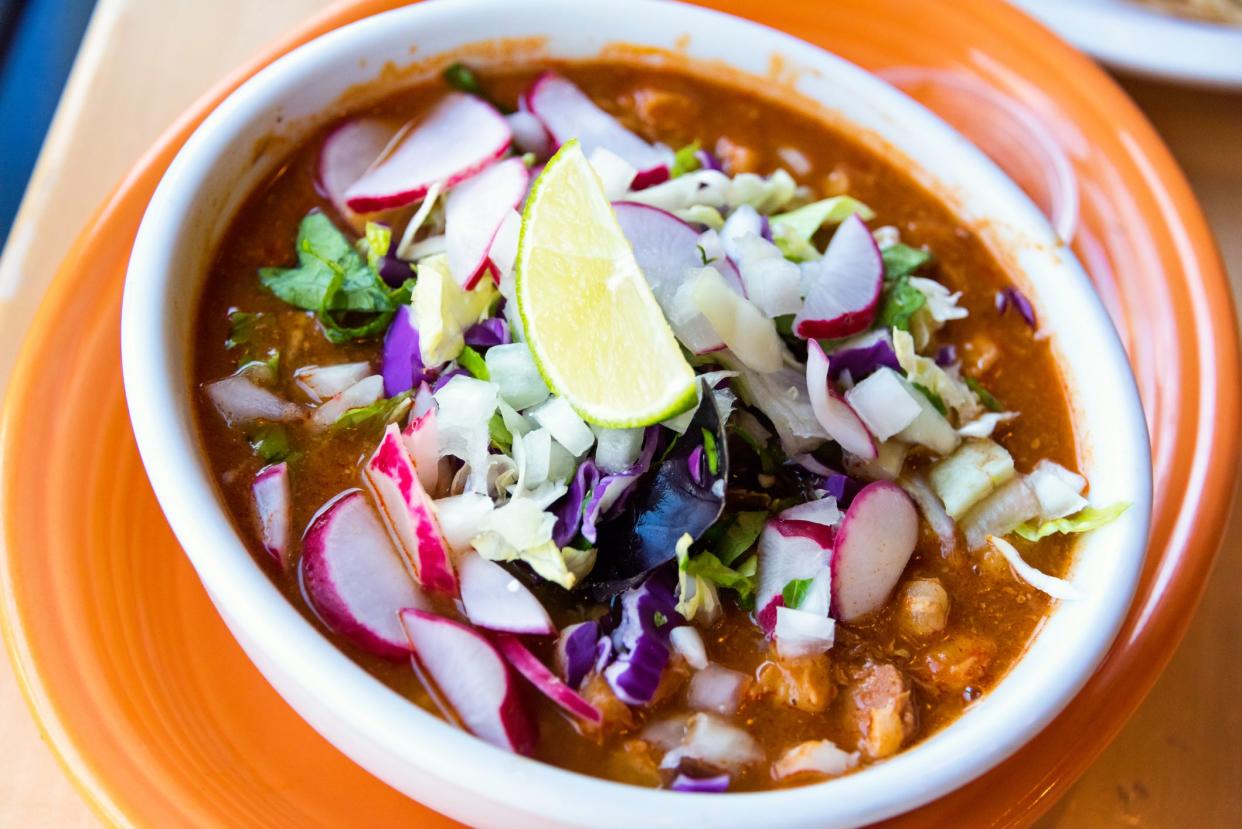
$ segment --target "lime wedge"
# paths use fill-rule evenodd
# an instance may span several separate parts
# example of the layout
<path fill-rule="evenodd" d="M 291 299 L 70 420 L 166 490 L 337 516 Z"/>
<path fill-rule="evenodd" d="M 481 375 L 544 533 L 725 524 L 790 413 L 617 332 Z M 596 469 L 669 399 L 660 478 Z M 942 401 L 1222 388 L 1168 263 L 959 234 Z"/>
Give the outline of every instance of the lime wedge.
<path fill-rule="evenodd" d="M 621 428 L 655 424 L 691 408 L 696 402 L 695 376 L 650 289 L 592 167 L 575 139 L 563 145 L 538 177 L 526 202 L 515 269 L 517 300 L 529 346 L 546 384 L 556 393 L 563 396 L 585 420 L 604 427 Z"/>

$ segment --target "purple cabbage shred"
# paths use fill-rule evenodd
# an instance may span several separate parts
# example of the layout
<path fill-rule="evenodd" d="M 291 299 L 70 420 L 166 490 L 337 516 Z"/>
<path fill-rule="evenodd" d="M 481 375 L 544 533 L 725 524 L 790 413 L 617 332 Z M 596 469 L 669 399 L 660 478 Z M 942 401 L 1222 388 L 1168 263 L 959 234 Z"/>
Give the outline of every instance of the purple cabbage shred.
<path fill-rule="evenodd" d="M 485 348 L 497 345 L 509 344 L 511 340 L 509 328 L 505 320 L 499 317 L 493 317 L 475 324 L 463 333 L 465 344 L 477 348 Z"/>
<path fill-rule="evenodd" d="M 723 774 L 707 777 L 695 777 L 682 773 L 678 773 L 670 785 L 670 790 L 684 792 L 709 793 L 721 793 L 727 791 L 731 782 L 729 774 Z"/>

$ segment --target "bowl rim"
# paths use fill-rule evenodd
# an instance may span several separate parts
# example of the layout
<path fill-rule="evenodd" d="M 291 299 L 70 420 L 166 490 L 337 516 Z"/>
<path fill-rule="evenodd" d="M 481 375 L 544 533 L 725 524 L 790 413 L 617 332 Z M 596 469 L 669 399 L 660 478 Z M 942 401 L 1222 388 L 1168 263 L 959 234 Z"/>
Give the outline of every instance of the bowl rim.
<path fill-rule="evenodd" d="M 489 777 L 488 796 L 503 803 L 524 804 L 550 820 L 564 819 L 571 800 L 585 814 L 616 797 L 624 798 L 628 816 L 666 816 L 680 804 L 731 823 L 757 819 L 775 805 L 824 821 L 826 807 L 844 805 L 836 817 L 843 821 L 876 820 L 922 804 L 968 781 L 1004 759 L 1052 719 L 1090 676 L 1121 624 L 1141 568 L 1150 505 L 1150 462 L 1145 424 L 1125 354 L 1086 276 L 1029 200 L 987 159 L 938 118 L 870 74 L 824 50 L 758 24 L 715 11 L 658 0 L 635 0 L 664 17 L 755 33 L 802 61 L 872 92 L 894 119 L 914 122 L 956 153 L 967 168 L 997 190 L 1043 243 L 1059 270 L 1070 275 L 1057 290 L 1087 310 L 1098 355 L 1120 377 L 1122 428 L 1135 451 L 1132 460 L 1148 473 L 1138 476 L 1132 510 L 1108 531 L 1113 547 L 1131 551 L 1127 579 L 1101 609 L 1100 622 L 1074 654 L 1079 663 L 1066 681 L 1040 683 L 1027 690 L 1028 714 L 1007 728 L 990 728 L 980 715 L 1005 689 L 1007 698 L 1018 668 L 1029 660 L 1026 654 L 970 714 L 888 761 L 847 777 L 792 789 L 701 798 L 613 783 L 507 754 L 455 729 L 386 688 L 338 650 L 286 602 L 245 549 L 223 507 L 197 444 L 185 447 L 163 413 L 170 411 L 172 377 L 185 367 L 171 365 L 159 345 L 175 265 L 169 240 L 186 231 L 178 225 L 187 201 L 205 185 L 204 162 L 245 119 L 247 109 L 282 82 L 300 76 L 335 45 L 378 36 L 401 15 L 413 22 L 434 15 L 466 16 L 501 6 L 492 0 L 457 0 L 452 4 L 431 2 L 380 13 L 319 37 L 273 63 L 237 89 L 196 130 L 168 170 L 151 201 L 134 246 L 126 282 L 122 318 L 122 357 L 126 393 L 140 453 L 164 512 L 216 604 L 251 657 L 288 700 L 288 689 L 269 674 L 279 670 L 287 681 L 313 685 L 314 702 L 332 712 L 357 711 L 345 718 L 357 732 L 405 757 L 409 767 L 428 772 L 425 762 L 393 745 L 399 733 L 419 733 L 423 756 L 436 756 L 438 775 L 459 784 Z M 585 11 L 563 0 L 543 0 L 527 5 L 558 11 Z M 892 795 L 892 783 L 899 780 L 923 781 L 916 794 Z M 266 624 L 239 630 L 240 615 L 261 617 Z M 186 459 L 203 480 L 186 488 Z M 392 784 L 391 775 L 363 757 L 362 764 Z M 393 727 L 394 704 L 406 710 L 401 729 Z M 979 724 L 972 739 L 960 725 L 970 717 Z M 220 544 L 240 549 L 242 557 L 218 555 Z M 332 740 L 358 761 L 359 747 Z M 490 765 L 496 774 L 482 775 L 479 763 Z M 360 710 L 357 693 L 371 702 Z M 277 661 L 266 665 L 257 654 Z"/>

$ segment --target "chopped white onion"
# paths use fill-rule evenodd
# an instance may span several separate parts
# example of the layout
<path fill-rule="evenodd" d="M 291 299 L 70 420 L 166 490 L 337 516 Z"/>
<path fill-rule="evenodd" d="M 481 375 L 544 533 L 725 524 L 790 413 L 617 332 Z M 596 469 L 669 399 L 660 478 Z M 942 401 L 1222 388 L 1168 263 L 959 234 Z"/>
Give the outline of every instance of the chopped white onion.
<path fill-rule="evenodd" d="M 747 675 L 714 664 L 710 664 L 696 672 L 691 679 L 687 695 L 687 701 L 690 707 L 698 710 L 726 716 L 731 716 L 736 713 L 747 685 L 751 681 Z"/>
<path fill-rule="evenodd" d="M 750 734 L 743 730 L 729 725 L 717 717 L 702 712 L 689 717 L 681 744 L 667 753 L 659 764 L 663 768 L 676 768 L 683 759 L 694 759 L 723 769 L 734 770 L 762 761 L 763 752 Z"/>
<path fill-rule="evenodd" d="M 987 540 L 1006 560 L 1019 578 L 1047 595 L 1060 600 L 1074 600 L 1081 597 L 1080 591 L 1070 583 L 1062 579 L 1044 573 L 1026 562 L 1014 546 L 1002 538 L 990 535 Z"/>
<path fill-rule="evenodd" d="M 604 147 L 600 146 L 593 150 L 588 160 L 600 181 L 606 198 L 610 201 L 617 201 L 628 191 L 637 173 L 636 168 L 620 156 Z"/>
<path fill-rule="evenodd" d="M 514 409 L 520 411 L 543 402 L 550 396 L 550 392 L 539 371 L 529 348 L 524 342 L 493 346 L 486 351 L 485 360 L 490 377 L 498 387 L 500 397 Z"/>
<path fill-rule="evenodd" d="M 984 439 L 972 439 L 965 442 L 951 455 L 932 467 L 929 478 L 932 487 L 944 504 L 949 517 L 957 519 L 1001 484 L 1012 478 L 1015 474 L 1012 456 L 1000 444 Z"/>
<path fill-rule="evenodd" d="M 1034 494 L 1023 478 L 1013 478 L 975 506 L 961 518 L 960 525 L 966 539 L 968 548 L 973 550 L 984 546 L 988 535 L 1004 536 L 1019 525 L 1038 516 L 1040 511 L 1039 503 Z"/>
<path fill-rule="evenodd" d="M 293 374 L 294 383 L 316 404 L 333 397 L 371 374 L 370 363 L 364 361 L 326 366 L 305 366 L 296 370 Z"/>
<path fill-rule="evenodd" d="M 640 453 L 645 432 L 644 428 L 613 429 L 593 426 L 596 442 L 595 463 L 602 471 L 608 473 L 616 473 L 625 470 L 636 461 Z"/>
<path fill-rule="evenodd" d="M 691 625 L 679 625 L 671 630 L 669 634 L 670 643 L 675 651 L 685 658 L 687 663 L 696 670 L 702 670 L 709 665 L 705 644 L 697 628 Z"/>
<path fill-rule="evenodd" d="M 784 659 L 791 659 L 828 651 L 834 643 L 835 631 L 835 621 L 827 616 L 805 610 L 779 606 L 776 610 L 775 636 L 778 654 Z"/>
<path fill-rule="evenodd" d="M 463 553 L 471 548 L 470 540 L 478 533 L 480 526 L 486 517 L 494 508 L 492 500 L 485 495 L 474 493 L 465 493 L 436 500 L 434 506 L 442 534 L 454 553 Z"/>
<path fill-rule="evenodd" d="M 1087 483 L 1084 478 L 1048 460 L 1042 460 L 1025 478 L 1040 504 L 1040 517 L 1045 520 L 1057 519 L 1075 513 L 1088 506 L 1087 500 L 1080 494 Z"/>
<path fill-rule="evenodd" d="M 514 459 L 519 469 L 519 489 L 526 488 L 532 489 L 548 479 L 552 440 L 550 432 L 545 427 L 530 431 L 520 439 L 513 440 Z"/>
<path fill-rule="evenodd" d="M 802 307 L 801 286 L 801 270 L 797 264 L 786 259 L 777 246 L 758 235 L 749 233 L 732 242 L 736 264 L 743 280 L 749 300 L 769 317 L 796 313 Z"/>
<path fill-rule="evenodd" d="M 843 458 L 845 469 L 851 476 L 869 481 L 894 481 L 901 475 L 905 461 L 911 449 L 910 444 L 894 439 L 877 444 L 875 458 L 868 460 L 846 453 Z"/>
<path fill-rule="evenodd" d="M 956 526 L 945 510 L 944 505 L 921 474 L 916 473 L 902 477 L 898 482 L 920 509 L 925 519 L 940 540 L 942 552 L 950 551 L 956 547 Z"/>
<path fill-rule="evenodd" d="M 774 325 L 758 307 L 732 290 L 714 267 L 704 267 L 688 275 L 685 286 L 694 305 L 732 352 L 749 367 L 760 372 L 772 372 L 781 368 L 784 348 Z"/>
<path fill-rule="evenodd" d="M 562 397 L 553 397 L 530 412 L 530 416 L 538 423 L 547 429 L 556 440 L 576 457 L 580 457 L 590 449 L 595 439 L 594 434 L 585 422 L 573 409 L 568 400 Z"/>
<path fill-rule="evenodd" d="M 1015 412 L 986 412 L 960 427 L 957 431 L 958 435 L 965 438 L 989 438 L 999 424 L 1015 419 L 1019 414 Z"/>
<path fill-rule="evenodd" d="M 884 441 L 911 425 L 922 412 L 919 402 L 906 387 L 898 373 L 887 367 L 881 367 L 845 393 L 845 399 L 879 441 Z"/>
<path fill-rule="evenodd" d="M 258 420 L 286 422 L 300 419 L 304 413 L 302 408 L 257 385 L 245 376 L 235 375 L 204 385 L 204 391 L 225 421 L 230 427 Z"/>
<path fill-rule="evenodd" d="M 498 388 L 496 384 L 458 374 L 434 394 L 438 406 L 437 419 L 441 456 L 452 455 L 464 461 L 469 470 L 466 487 L 472 492 L 488 493 L 488 483 L 490 434 L 488 424 L 498 405 Z"/>

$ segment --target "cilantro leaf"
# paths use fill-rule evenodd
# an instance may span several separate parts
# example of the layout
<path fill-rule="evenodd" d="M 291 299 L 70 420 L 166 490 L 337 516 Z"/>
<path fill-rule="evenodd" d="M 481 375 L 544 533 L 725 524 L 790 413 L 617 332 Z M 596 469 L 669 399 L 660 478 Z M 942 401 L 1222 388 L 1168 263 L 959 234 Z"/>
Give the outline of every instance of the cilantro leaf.
<path fill-rule="evenodd" d="M 345 412 L 333 423 L 332 428 L 337 429 L 345 429 L 355 427 L 373 421 L 379 421 L 385 424 L 398 420 L 411 405 L 411 393 L 407 391 L 390 398 L 384 399 L 368 406 L 350 409 Z"/>
<path fill-rule="evenodd" d="M 798 609 L 802 604 L 813 582 L 813 578 L 793 579 L 786 584 L 782 591 L 782 596 L 785 607 L 792 609 Z"/>
<path fill-rule="evenodd" d="M 225 343 L 225 347 L 230 350 L 243 345 L 248 345 L 252 340 L 261 314 L 245 312 L 235 309 L 228 312 L 229 330 L 229 335 Z"/>
<path fill-rule="evenodd" d="M 989 411 L 996 412 L 1002 411 L 1003 407 L 996 397 L 989 392 L 983 385 L 973 378 L 969 377 L 964 377 L 963 379 L 967 386 L 973 391 L 980 401 Z"/>
<path fill-rule="evenodd" d="M 446 67 L 442 74 L 445 81 L 449 86 L 459 91 L 474 95 L 482 95 L 482 87 L 475 73 L 467 66 L 458 61 Z"/>
<path fill-rule="evenodd" d="M 696 140 L 677 150 L 674 155 L 674 160 L 669 171 L 670 178 L 676 178 L 686 173 L 698 170 L 701 164 L 697 154 L 701 148 L 700 142 Z"/>
<path fill-rule="evenodd" d="M 247 439 L 255 453 L 268 463 L 275 463 L 286 459 L 290 454 L 291 450 L 286 429 L 281 424 L 271 424 L 259 428 L 247 434 Z"/>
<path fill-rule="evenodd" d="M 768 516 L 767 511 L 744 511 L 736 513 L 714 546 L 714 553 L 723 564 L 731 565 L 752 547 L 761 533 Z"/>
<path fill-rule="evenodd" d="M 876 319 L 877 327 L 898 328 L 902 330 L 909 330 L 910 317 L 926 304 L 926 296 L 909 282 L 909 275 L 903 275 L 894 281 L 886 283 L 881 300 L 881 307 Z"/>
<path fill-rule="evenodd" d="M 885 279 L 890 281 L 909 276 L 929 262 L 932 254 L 924 250 L 898 243 L 881 251 L 884 268 Z"/>

